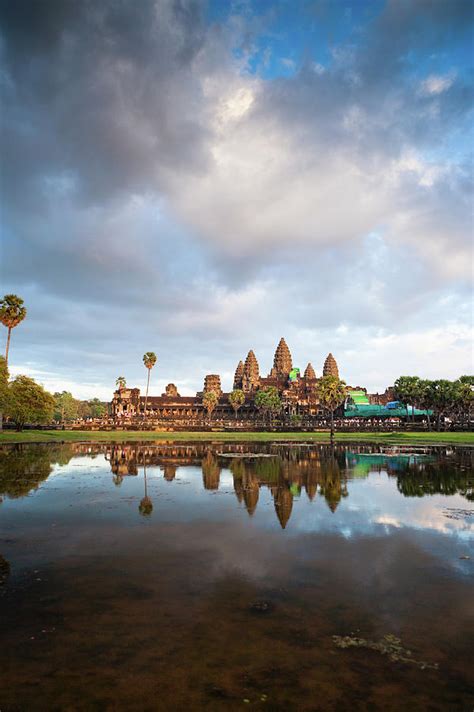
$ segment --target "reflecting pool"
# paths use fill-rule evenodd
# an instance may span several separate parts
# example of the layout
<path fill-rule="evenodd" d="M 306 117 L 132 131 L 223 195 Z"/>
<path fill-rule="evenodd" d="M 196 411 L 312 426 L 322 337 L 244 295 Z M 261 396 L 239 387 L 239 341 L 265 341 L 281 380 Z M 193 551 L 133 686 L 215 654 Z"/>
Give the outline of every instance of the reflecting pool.
<path fill-rule="evenodd" d="M 169 442 L 0 446 L 0 710 L 233 710 L 249 708 L 273 710 L 474 710 L 474 450 L 458 448 L 388 448 L 384 446 L 339 446 L 271 443 Z"/>

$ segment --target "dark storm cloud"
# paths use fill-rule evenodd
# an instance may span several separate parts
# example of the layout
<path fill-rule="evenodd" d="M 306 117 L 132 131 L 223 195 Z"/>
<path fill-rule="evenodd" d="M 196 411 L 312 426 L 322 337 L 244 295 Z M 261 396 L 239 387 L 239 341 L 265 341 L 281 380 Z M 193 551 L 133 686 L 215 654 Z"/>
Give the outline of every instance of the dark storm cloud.
<path fill-rule="evenodd" d="M 206 131 L 199 123 L 199 112 L 193 112 L 193 99 L 199 88 L 191 83 L 187 71 L 203 40 L 203 21 L 200 4 L 192 2 L 139 2 L 111 2 L 66 1 L 40 2 L 3 2 L 2 25 L 5 100 L 9 110 L 4 117 L 2 133 L 5 145 L 4 166 L 10 198 L 30 190 L 33 204 L 38 203 L 38 183 L 44 175 L 68 176 L 73 183 L 75 193 L 87 201 L 98 202 L 111 197 L 118 191 L 145 191 L 170 164 L 176 170 L 183 161 L 188 168 L 201 162 L 203 153 L 201 143 Z"/>

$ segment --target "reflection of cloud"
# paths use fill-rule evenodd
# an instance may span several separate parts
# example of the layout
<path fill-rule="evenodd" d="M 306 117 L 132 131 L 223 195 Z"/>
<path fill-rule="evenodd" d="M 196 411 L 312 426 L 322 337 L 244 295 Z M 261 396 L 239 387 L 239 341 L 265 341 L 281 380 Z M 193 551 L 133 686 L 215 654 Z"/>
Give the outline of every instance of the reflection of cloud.
<path fill-rule="evenodd" d="M 304 506 L 298 509 L 294 517 L 294 527 L 299 531 L 322 531 L 338 529 L 343 536 L 350 526 L 352 537 L 370 534 L 377 536 L 380 532 L 379 525 L 384 525 L 388 533 L 391 527 L 398 529 L 408 529 L 452 535 L 469 540 L 474 538 L 474 523 L 466 519 L 448 519 L 443 512 L 446 506 L 462 509 L 472 509 L 472 505 L 467 506 L 465 498 L 458 494 L 447 497 L 440 495 L 408 498 L 401 496 L 397 489 L 395 478 L 389 478 L 386 473 L 376 474 L 372 473 L 367 479 L 348 481 L 348 499 L 342 501 L 335 515 L 330 518 L 320 505 L 316 517 L 314 509 L 309 512 Z M 318 501 L 314 504 L 318 509 Z"/>
<path fill-rule="evenodd" d="M 379 524 L 383 524 L 399 528 L 401 527 L 401 523 L 395 518 L 391 516 L 387 515 L 381 515 L 381 516 L 375 519 L 375 523 Z"/>

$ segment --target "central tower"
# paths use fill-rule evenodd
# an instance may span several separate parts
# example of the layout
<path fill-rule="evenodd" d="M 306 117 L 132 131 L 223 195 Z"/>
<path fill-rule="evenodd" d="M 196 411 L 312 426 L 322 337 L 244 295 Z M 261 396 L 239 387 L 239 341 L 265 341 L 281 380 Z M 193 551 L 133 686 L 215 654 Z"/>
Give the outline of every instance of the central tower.
<path fill-rule="evenodd" d="M 270 373 L 270 377 L 284 378 L 288 378 L 288 376 L 293 367 L 291 354 L 285 339 L 282 337 L 277 347 L 274 357 L 273 367 Z"/>

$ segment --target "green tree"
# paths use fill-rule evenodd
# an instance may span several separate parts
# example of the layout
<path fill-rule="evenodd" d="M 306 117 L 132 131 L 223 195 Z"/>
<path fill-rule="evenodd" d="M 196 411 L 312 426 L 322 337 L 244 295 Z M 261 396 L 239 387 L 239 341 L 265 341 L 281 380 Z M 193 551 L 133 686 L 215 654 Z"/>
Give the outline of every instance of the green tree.
<path fill-rule="evenodd" d="M 456 399 L 456 389 L 453 382 L 445 379 L 439 379 L 430 382 L 429 393 L 429 401 L 437 419 L 437 429 L 440 430 L 441 418 L 446 416 L 452 409 Z"/>
<path fill-rule="evenodd" d="M 55 398 L 41 386 L 32 379 L 23 375 L 19 375 L 13 380 L 9 387 L 9 395 L 8 400 L 7 413 L 16 424 L 17 430 L 21 431 L 25 424 L 40 424 L 52 422 L 55 408 Z"/>
<path fill-rule="evenodd" d="M 69 422 L 75 420 L 79 414 L 79 402 L 74 398 L 70 392 L 65 391 L 61 392 L 54 393 L 55 405 L 54 420 L 61 422 Z"/>
<path fill-rule="evenodd" d="M 412 420 L 414 423 L 414 413 L 415 403 L 417 403 L 421 397 L 420 378 L 416 376 L 400 376 L 395 382 L 394 387 L 395 395 L 407 408 L 408 413 L 408 405 L 411 405 L 412 411 Z"/>
<path fill-rule="evenodd" d="M 258 390 L 255 396 L 254 401 L 255 405 L 259 411 L 263 413 L 264 417 L 268 414 L 270 422 L 273 415 L 281 411 L 282 403 L 277 388 L 273 386 L 269 386 Z"/>
<path fill-rule="evenodd" d="M 147 380 L 147 386 L 146 391 L 144 413 L 144 417 L 146 417 L 148 396 L 150 378 L 151 370 L 154 366 L 156 364 L 157 358 L 154 352 L 146 352 L 143 357 L 143 362 L 146 368 L 148 373 Z"/>
<path fill-rule="evenodd" d="M 215 409 L 218 403 L 219 398 L 215 391 L 210 391 L 204 392 L 203 397 L 203 405 L 210 419 L 211 419 L 212 413 Z"/>
<path fill-rule="evenodd" d="M 431 417 L 429 412 L 432 408 L 431 395 L 431 387 L 432 381 L 425 379 L 419 379 L 417 390 L 417 406 L 423 409 L 427 410 L 427 414 L 428 428 L 431 432 Z"/>
<path fill-rule="evenodd" d="M 3 428 L 3 413 L 7 407 L 9 391 L 8 388 L 8 381 L 9 375 L 8 368 L 6 360 L 3 356 L 0 356 L 0 432 Z"/>
<path fill-rule="evenodd" d="M 334 376 L 328 375 L 321 378 L 317 385 L 317 395 L 321 406 L 330 413 L 330 438 L 332 444 L 334 441 L 334 412 L 345 400 L 347 391 L 345 382 Z"/>
<path fill-rule="evenodd" d="M 471 383 L 471 377 L 467 376 L 463 376 L 453 383 L 454 389 L 454 399 L 453 410 L 462 423 L 465 417 L 469 425 L 471 418 L 471 411 L 474 404 L 474 383 Z"/>
<path fill-rule="evenodd" d="M 7 327 L 8 331 L 5 356 L 5 360 L 8 366 L 8 360 L 11 332 L 26 316 L 27 310 L 23 305 L 24 303 L 23 299 L 13 294 L 6 294 L 0 302 L 0 321 Z"/>
<path fill-rule="evenodd" d="M 124 376 L 119 376 L 116 380 L 116 385 L 119 390 L 125 388 L 126 388 L 126 380 Z"/>
<path fill-rule="evenodd" d="M 95 418 L 101 418 L 105 416 L 107 412 L 107 407 L 106 403 L 102 402 L 97 398 L 93 398 L 88 401 L 88 405 L 90 410 L 90 417 Z"/>
<path fill-rule="evenodd" d="M 235 418 L 237 418 L 237 414 L 239 409 L 245 402 L 245 396 L 244 392 L 240 389 L 235 389 L 229 394 L 228 398 L 229 402 L 235 413 Z"/>

